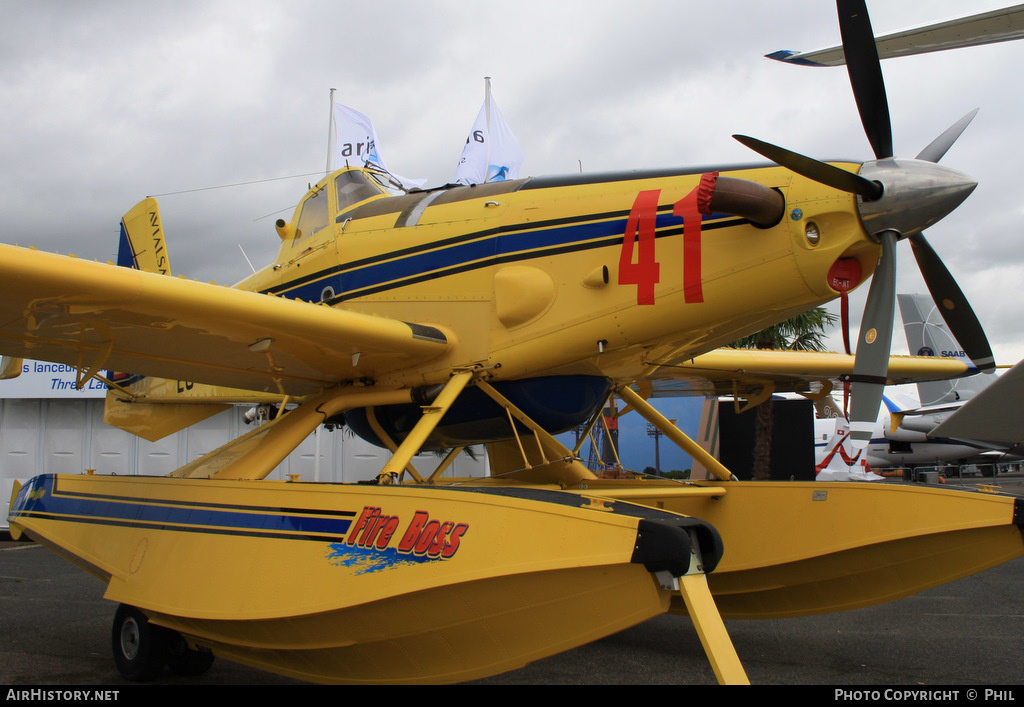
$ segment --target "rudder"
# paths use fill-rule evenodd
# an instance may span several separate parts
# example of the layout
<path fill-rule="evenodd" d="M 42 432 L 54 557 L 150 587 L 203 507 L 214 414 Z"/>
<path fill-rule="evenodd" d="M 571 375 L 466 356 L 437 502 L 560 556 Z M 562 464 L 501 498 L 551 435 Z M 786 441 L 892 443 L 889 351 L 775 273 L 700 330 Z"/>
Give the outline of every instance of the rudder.
<path fill-rule="evenodd" d="M 148 197 L 134 207 L 122 218 L 121 223 L 117 265 L 160 274 L 171 275 L 170 267 L 158 204 L 155 198 Z"/>

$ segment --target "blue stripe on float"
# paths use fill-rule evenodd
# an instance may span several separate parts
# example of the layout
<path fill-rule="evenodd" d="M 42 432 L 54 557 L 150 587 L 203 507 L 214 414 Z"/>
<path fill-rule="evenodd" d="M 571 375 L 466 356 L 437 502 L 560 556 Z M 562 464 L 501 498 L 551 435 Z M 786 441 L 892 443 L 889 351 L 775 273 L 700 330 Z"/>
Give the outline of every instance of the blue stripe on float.
<path fill-rule="evenodd" d="M 36 476 L 22 488 L 10 514 L 10 518 L 29 517 L 127 527 L 153 528 L 177 531 L 266 536 L 318 540 L 343 538 L 351 525 L 355 512 L 324 510 L 301 510 L 227 504 L 212 504 L 64 492 L 56 488 L 56 478 L 52 475 Z"/>

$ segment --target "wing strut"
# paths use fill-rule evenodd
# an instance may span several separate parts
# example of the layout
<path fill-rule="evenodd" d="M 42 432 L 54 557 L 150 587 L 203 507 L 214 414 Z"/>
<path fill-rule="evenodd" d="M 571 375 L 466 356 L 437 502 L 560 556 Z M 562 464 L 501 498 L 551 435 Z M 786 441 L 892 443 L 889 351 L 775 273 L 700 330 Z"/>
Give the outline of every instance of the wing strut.
<path fill-rule="evenodd" d="M 643 417 L 688 454 L 710 471 L 719 479 L 724 481 L 736 479 L 732 473 L 710 454 L 691 439 L 648 403 L 627 385 L 617 389 L 616 393 L 628 404 L 634 407 L 639 413 Z"/>
<path fill-rule="evenodd" d="M 492 455 L 492 475 L 524 481 L 528 483 L 556 483 L 567 486 L 596 478 L 592 472 L 580 463 L 574 454 L 488 383 L 483 380 L 477 380 L 477 387 L 506 411 L 509 418 L 513 439 L 523 466 L 513 469 L 506 469 L 495 475 L 494 464 L 497 457 Z M 525 446 L 516 425 L 521 425 L 532 433 L 537 448 L 532 450 L 532 445 Z"/>
<path fill-rule="evenodd" d="M 423 415 L 392 455 L 381 471 L 379 479 L 396 479 L 403 470 L 409 470 L 417 483 L 423 483 L 423 478 L 409 467 L 412 458 L 421 448 L 442 418 L 464 389 L 474 375 L 473 371 L 461 371 L 452 376 L 438 395 L 430 405 L 422 407 Z"/>
<path fill-rule="evenodd" d="M 168 476 L 181 478 L 262 479 L 268 475 L 323 422 L 330 417 L 348 409 L 378 405 L 407 403 L 411 401 L 410 391 L 406 389 L 379 391 L 347 388 L 330 390 L 310 398 L 297 408 L 279 415 L 273 420 L 172 472 Z"/>

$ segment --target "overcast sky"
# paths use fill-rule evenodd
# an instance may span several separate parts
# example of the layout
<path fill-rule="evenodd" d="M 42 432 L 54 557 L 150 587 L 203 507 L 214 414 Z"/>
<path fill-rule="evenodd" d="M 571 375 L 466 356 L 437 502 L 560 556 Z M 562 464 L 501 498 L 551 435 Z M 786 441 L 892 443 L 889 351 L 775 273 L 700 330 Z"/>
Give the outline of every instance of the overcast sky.
<path fill-rule="evenodd" d="M 374 121 L 383 158 L 394 172 L 435 185 L 451 180 L 463 144 L 483 98 L 484 76 L 491 76 L 495 100 L 525 149 L 524 175 L 683 165 L 723 165 L 762 160 L 729 137 L 738 131 L 820 158 L 870 159 L 844 69 L 812 69 L 778 64 L 762 56 L 777 49 L 810 50 L 839 43 L 835 7 L 825 0 L 720 0 L 716 2 L 521 0 L 517 2 L 398 0 L 382 3 L 312 0 L 302 2 L 93 0 L 89 2 L 0 0 L 0 208 L 2 241 L 103 260 L 115 258 L 119 217 L 145 195 L 159 196 L 173 270 L 189 277 L 231 284 L 250 272 L 239 245 L 258 268 L 273 258 L 279 241 L 273 228 L 325 169 L 330 91 Z M 987 330 L 999 364 L 1024 358 L 1024 299 L 1018 291 L 1024 270 L 1024 203 L 1019 173 L 1024 41 L 886 61 L 884 68 L 897 155 L 913 156 L 949 125 L 977 106 L 982 111 L 942 162 L 977 178 L 980 186 L 965 204 L 926 234 L 964 289 Z M 1009 3 L 955 0 L 868 2 L 876 34 L 996 8 Z M 908 244 L 900 246 L 899 290 L 925 291 Z M 867 286 L 853 300 L 856 327 Z M 201 191 L 196 189 L 247 182 L 259 184 Z M 893 343 L 906 350 L 898 330 Z"/>

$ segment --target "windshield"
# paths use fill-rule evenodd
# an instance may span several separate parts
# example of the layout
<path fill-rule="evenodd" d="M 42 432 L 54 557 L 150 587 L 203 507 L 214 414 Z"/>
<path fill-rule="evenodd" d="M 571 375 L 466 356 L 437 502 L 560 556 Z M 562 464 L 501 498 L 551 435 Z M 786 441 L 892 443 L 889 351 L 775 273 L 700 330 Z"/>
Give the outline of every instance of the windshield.
<path fill-rule="evenodd" d="M 293 245 L 297 244 L 305 238 L 314 234 L 329 224 L 329 207 L 327 194 L 322 187 L 307 197 L 303 203 L 297 222 Z"/>
<path fill-rule="evenodd" d="M 342 213 L 357 204 L 371 197 L 380 196 L 384 193 L 377 183 L 371 180 L 360 170 L 347 170 L 337 175 L 334 181 L 338 205 L 338 213 Z"/>

